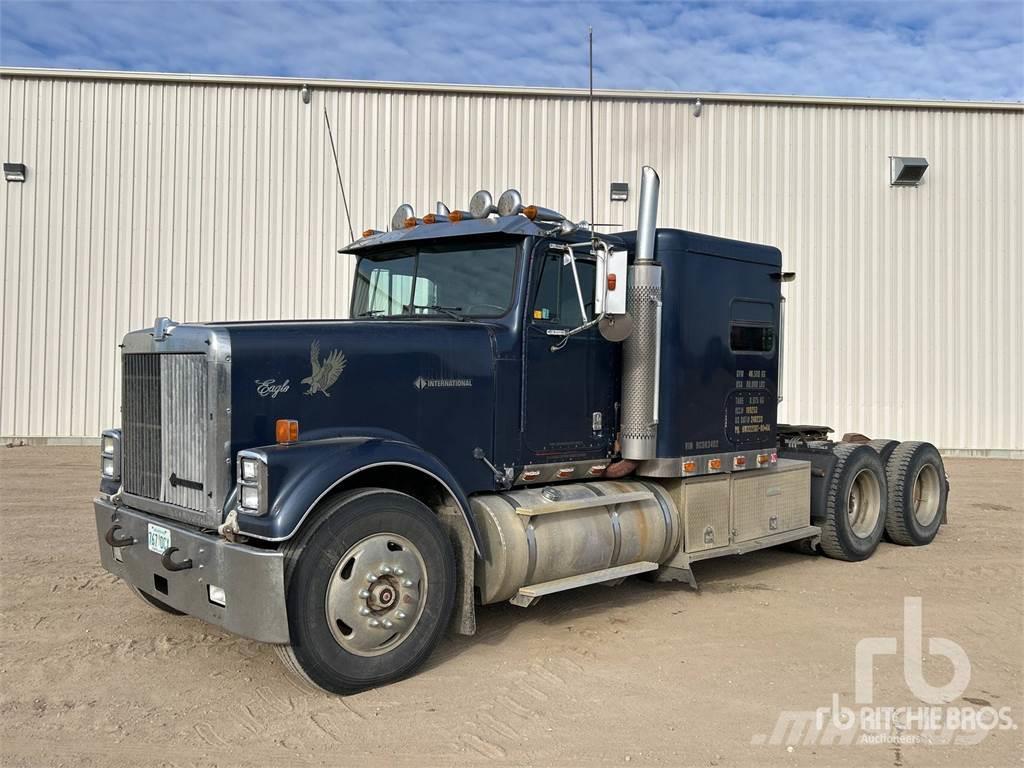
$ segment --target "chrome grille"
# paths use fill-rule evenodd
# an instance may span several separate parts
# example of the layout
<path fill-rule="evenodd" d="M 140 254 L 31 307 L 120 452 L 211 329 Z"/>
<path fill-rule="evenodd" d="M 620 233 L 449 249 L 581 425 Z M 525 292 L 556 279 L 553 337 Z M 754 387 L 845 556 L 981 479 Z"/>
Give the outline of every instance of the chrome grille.
<path fill-rule="evenodd" d="M 161 355 L 161 401 L 162 421 L 161 438 L 163 481 L 160 500 L 179 506 L 198 511 L 204 510 L 206 453 L 207 372 L 205 356 L 193 354 Z"/>
<path fill-rule="evenodd" d="M 123 370 L 122 419 L 123 434 L 122 471 L 124 488 L 126 492 L 154 499 L 159 498 L 161 470 L 161 397 L 160 354 L 133 354 L 123 356 Z"/>
<path fill-rule="evenodd" d="M 193 512 L 203 512 L 205 508 L 207 441 L 207 362 L 204 354 L 143 354 L 125 354 L 123 361 L 123 427 L 124 439 L 123 466 L 124 488 L 127 493 L 167 503 Z"/>

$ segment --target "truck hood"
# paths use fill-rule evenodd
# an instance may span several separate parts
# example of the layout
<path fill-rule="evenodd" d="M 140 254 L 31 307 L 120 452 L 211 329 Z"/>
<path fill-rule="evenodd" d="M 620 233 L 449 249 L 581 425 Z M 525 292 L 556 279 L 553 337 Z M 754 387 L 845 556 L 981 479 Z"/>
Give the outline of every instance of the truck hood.
<path fill-rule="evenodd" d="M 487 325 L 472 322 L 367 320 L 354 321 L 217 324 L 229 335 L 231 352 L 231 457 L 239 450 L 275 442 L 275 420 L 283 418 L 299 420 L 301 440 L 328 438 L 339 435 L 392 433 L 420 446 L 443 461 L 455 474 L 490 476 L 481 463 L 471 455 L 477 446 L 492 451 L 494 399 L 494 331 Z"/>

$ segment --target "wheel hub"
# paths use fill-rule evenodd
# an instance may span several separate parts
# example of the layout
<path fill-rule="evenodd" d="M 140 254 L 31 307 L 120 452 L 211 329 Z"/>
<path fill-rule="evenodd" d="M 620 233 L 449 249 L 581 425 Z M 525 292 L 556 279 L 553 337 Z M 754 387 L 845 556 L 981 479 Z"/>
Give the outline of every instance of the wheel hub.
<path fill-rule="evenodd" d="M 350 548 L 339 561 L 327 589 L 325 608 L 329 626 L 337 642 L 346 650 L 357 655 L 372 656 L 390 651 L 409 636 L 420 618 L 425 601 L 427 582 L 425 565 L 418 551 L 410 541 L 396 534 L 383 533 L 367 537 Z"/>
<path fill-rule="evenodd" d="M 871 472 L 865 469 L 860 471 L 855 477 L 850 487 L 847 503 L 847 509 L 850 527 L 853 533 L 860 538 L 866 538 L 870 536 L 875 528 L 881 513 L 881 489 L 877 479 Z"/>

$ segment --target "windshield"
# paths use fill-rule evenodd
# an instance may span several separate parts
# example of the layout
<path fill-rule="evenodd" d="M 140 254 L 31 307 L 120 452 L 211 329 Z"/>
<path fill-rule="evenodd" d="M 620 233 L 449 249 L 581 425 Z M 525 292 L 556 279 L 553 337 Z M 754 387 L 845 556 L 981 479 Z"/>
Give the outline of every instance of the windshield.
<path fill-rule="evenodd" d="M 506 312 L 512 300 L 517 250 L 516 245 L 464 246 L 415 245 L 405 247 L 371 257 L 361 257 L 357 265 L 352 305 L 352 318 L 434 315 L 447 316 L 459 319 L 466 317 L 498 317 Z"/>

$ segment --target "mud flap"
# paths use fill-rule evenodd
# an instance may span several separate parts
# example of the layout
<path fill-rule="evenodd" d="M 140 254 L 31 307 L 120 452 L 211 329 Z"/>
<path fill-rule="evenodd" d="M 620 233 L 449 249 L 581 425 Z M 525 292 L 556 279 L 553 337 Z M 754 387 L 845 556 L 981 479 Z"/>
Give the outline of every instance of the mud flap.
<path fill-rule="evenodd" d="M 460 635 L 469 636 L 474 635 L 476 631 L 474 586 L 475 580 L 475 551 L 473 539 L 460 510 L 448 506 L 438 509 L 439 520 L 447 532 L 456 554 L 457 576 L 455 604 L 451 622 L 450 631 Z"/>

